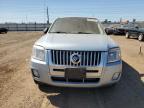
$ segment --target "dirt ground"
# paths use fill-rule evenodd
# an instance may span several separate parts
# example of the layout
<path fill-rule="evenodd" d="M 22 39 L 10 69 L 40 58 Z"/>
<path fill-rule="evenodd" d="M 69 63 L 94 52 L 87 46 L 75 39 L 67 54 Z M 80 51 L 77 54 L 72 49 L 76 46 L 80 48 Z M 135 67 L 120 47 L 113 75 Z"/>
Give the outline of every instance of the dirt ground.
<path fill-rule="evenodd" d="M 121 79 L 119 83 L 115 87 L 97 88 L 86 88 L 88 89 L 80 88 L 72 88 L 46 87 L 39 87 L 35 85 L 33 81 L 31 76 L 29 63 L 30 57 L 32 50 L 32 46 L 37 39 L 43 34 L 39 32 L 10 32 L 7 34 L 0 34 L 0 108 L 53 108 L 57 107 L 64 108 L 144 108 L 144 42 L 140 42 L 135 39 L 127 39 L 123 36 L 110 36 L 120 45 L 122 50 L 123 68 L 123 74 Z M 142 48 L 142 52 L 143 53 L 139 54 L 139 47 L 141 43 Z"/>

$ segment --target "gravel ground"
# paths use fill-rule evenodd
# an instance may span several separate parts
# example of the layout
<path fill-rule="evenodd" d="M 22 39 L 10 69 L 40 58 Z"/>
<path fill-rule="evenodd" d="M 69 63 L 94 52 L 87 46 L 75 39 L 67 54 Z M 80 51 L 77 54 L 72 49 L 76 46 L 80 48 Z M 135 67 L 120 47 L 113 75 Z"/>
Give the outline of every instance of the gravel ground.
<path fill-rule="evenodd" d="M 43 34 L 40 32 L 10 32 L 7 34 L 0 34 L 0 108 L 53 108 L 57 107 L 66 108 L 144 108 L 144 70 L 143 66 L 144 62 L 144 42 L 140 42 L 136 39 L 127 39 L 123 36 L 111 36 L 121 47 L 122 51 L 123 67 L 123 73 L 122 78 L 118 84 L 114 87 L 92 88 L 72 88 L 46 87 L 39 87 L 35 85 L 32 79 L 29 66 L 29 62 L 33 43 Z M 139 54 L 139 47 L 141 43 L 142 48 L 142 52 L 143 53 Z"/>

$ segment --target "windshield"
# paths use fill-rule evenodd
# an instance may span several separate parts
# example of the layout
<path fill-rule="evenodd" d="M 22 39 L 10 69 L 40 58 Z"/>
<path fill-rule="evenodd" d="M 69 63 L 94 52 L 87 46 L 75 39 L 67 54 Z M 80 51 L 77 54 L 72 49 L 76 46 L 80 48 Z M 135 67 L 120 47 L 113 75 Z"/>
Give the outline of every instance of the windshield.
<path fill-rule="evenodd" d="M 101 34 L 102 32 L 102 30 L 97 20 L 96 19 L 80 18 L 60 18 L 56 20 L 49 31 L 49 33 L 64 33 L 79 34 Z"/>

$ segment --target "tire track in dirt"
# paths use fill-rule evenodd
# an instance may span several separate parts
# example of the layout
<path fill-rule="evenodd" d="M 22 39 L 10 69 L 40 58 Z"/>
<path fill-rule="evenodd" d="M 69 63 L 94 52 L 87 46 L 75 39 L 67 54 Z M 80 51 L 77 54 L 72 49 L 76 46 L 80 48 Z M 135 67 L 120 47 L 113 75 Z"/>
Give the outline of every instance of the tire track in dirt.
<path fill-rule="evenodd" d="M 24 40 L 20 37 L 25 35 L 25 33 L 21 32 L 22 33 L 17 33 L 8 34 L 9 37 L 10 35 L 12 39 L 21 40 L 21 41 L 10 43 L 10 46 L 6 45 L 8 44 L 7 42 L 5 46 L 5 40 L 4 42 L 2 47 L 0 47 L 0 52 L 8 51 L 6 52 L 8 53 L 0 55 L 0 70 L 1 68 L 0 74 L 1 78 L 0 83 L 0 107 L 3 108 L 9 107 L 10 108 L 18 108 L 22 107 L 27 108 L 33 108 L 31 107 L 39 108 L 40 106 L 40 104 L 43 98 L 43 94 L 38 90 L 36 86 L 33 82 L 30 71 L 29 66 L 29 61 L 32 49 L 32 46 L 34 42 L 37 38 L 39 38 L 41 33 L 31 33 L 33 32 L 28 33 Z M 8 38 L 7 36 L 5 37 L 2 38 Z M 32 35 L 34 37 L 29 37 Z M 16 36 L 15 35 L 15 34 L 18 34 Z"/>

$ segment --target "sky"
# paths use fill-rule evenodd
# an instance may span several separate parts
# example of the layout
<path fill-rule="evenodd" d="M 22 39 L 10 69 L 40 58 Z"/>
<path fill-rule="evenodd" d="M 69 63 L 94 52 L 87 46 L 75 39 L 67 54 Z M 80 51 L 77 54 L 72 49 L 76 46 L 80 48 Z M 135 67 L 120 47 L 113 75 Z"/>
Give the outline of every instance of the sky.
<path fill-rule="evenodd" d="M 46 21 L 46 9 L 48 5 L 49 10 L 50 22 L 52 22 L 58 17 L 72 16 L 85 17 L 95 17 L 102 21 L 102 20 L 109 19 L 107 20 L 117 21 L 121 18 L 123 19 L 127 19 L 131 21 L 134 17 L 135 18 L 138 20 L 143 20 L 144 22 L 144 13 L 143 15 L 144 7 L 144 0 L 0 0 L 0 23 L 11 22 L 20 22 L 18 23 L 25 22 L 38 22 L 45 23 Z"/>

